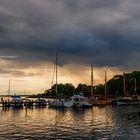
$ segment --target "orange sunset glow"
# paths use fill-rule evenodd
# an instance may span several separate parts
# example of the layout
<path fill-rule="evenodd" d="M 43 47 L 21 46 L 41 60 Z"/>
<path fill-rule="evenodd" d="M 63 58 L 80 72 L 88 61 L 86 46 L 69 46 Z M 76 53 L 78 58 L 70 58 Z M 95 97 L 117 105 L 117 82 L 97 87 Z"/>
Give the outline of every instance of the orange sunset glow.
<path fill-rule="evenodd" d="M 9 68 L 10 73 L 3 74 L 2 73 L 0 77 L 1 81 L 3 81 L 0 86 L 1 86 L 1 95 L 6 95 L 8 91 L 9 81 L 10 78 L 11 80 L 11 95 L 16 94 L 33 94 L 42 93 L 47 89 L 51 88 L 52 85 L 55 84 L 54 65 L 53 63 L 47 63 L 47 62 L 40 65 L 42 66 L 36 67 L 38 66 L 25 68 L 11 69 Z M 91 69 L 90 66 L 86 66 L 73 64 L 67 64 L 69 65 L 62 66 L 58 66 L 58 83 L 72 83 L 75 87 L 80 83 L 81 83 L 85 84 L 90 85 L 91 78 L 90 80 L 91 73 Z M 109 79 L 113 77 L 114 75 L 118 74 L 122 74 L 122 71 L 116 68 L 102 67 L 103 68 L 95 67 L 94 68 L 94 85 L 96 85 L 102 83 L 103 85 L 104 81 L 104 71 L 107 70 L 107 78 Z M 10 64 L 3 61 L 0 62 L 1 67 L 8 65 L 7 66 Z"/>

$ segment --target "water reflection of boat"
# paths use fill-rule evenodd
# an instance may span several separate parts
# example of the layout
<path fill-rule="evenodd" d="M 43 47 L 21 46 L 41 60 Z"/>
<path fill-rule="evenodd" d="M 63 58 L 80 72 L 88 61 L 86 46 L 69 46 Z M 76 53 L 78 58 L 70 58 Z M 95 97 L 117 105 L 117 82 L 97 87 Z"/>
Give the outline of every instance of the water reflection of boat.
<path fill-rule="evenodd" d="M 91 107 L 92 105 L 89 101 L 89 99 L 88 98 L 83 96 L 83 93 L 80 93 L 76 95 L 73 95 L 70 99 L 73 104 L 73 107 Z"/>

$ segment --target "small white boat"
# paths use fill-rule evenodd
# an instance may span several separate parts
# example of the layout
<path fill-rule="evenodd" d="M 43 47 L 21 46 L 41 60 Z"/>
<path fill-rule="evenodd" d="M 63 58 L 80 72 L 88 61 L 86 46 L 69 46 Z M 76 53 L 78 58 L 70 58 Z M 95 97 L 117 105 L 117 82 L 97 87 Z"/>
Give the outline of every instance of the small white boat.
<path fill-rule="evenodd" d="M 88 98 L 83 96 L 83 93 L 78 93 L 80 94 L 74 95 L 70 98 L 72 103 L 73 103 L 73 107 L 91 107 L 92 105 L 93 104 L 89 103 L 89 99 Z"/>
<path fill-rule="evenodd" d="M 58 99 L 51 101 L 51 99 L 48 103 L 48 104 L 50 107 L 63 108 L 69 108 L 73 106 L 73 102 L 70 100 L 66 101 L 68 100 L 59 100 Z"/>
<path fill-rule="evenodd" d="M 67 100 L 63 102 L 65 108 L 69 108 L 73 107 L 73 101 L 69 100 Z"/>
<path fill-rule="evenodd" d="M 49 107 L 64 107 L 62 101 L 60 101 L 56 99 L 57 100 L 49 100 L 48 103 Z"/>

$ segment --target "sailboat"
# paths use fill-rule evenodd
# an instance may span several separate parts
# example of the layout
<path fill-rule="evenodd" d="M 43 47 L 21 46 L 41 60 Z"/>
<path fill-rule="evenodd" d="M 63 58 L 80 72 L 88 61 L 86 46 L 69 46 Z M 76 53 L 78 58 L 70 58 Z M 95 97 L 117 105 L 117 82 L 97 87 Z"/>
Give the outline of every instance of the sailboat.
<path fill-rule="evenodd" d="M 60 98 L 59 99 L 57 98 L 53 100 L 50 100 L 48 103 L 49 107 L 60 108 L 66 108 L 64 107 L 69 108 L 73 106 L 73 102 L 70 100 L 64 100 Z M 56 95 L 58 95 L 57 82 L 57 51 L 56 54 L 56 68 L 55 66 L 56 70 L 56 88 L 55 86 L 56 90 L 55 88 L 56 92 Z"/>
<path fill-rule="evenodd" d="M 9 79 L 9 84 L 8 97 L 8 102 L 10 106 L 10 107 L 15 108 L 22 108 L 23 106 L 23 102 L 21 98 L 21 96 L 17 95 L 15 95 L 11 96 L 11 101 L 9 100 L 11 87 L 11 79 Z"/>
<path fill-rule="evenodd" d="M 140 104 L 140 97 L 138 96 L 127 96 L 126 90 L 126 86 L 125 73 L 123 73 L 123 88 L 124 96 L 122 97 L 117 98 L 117 105 L 135 105 Z M 136 78 L 135 81 L 135 89 L 134 89 L 136 92 Z"/>
<path fill-rule="evenodd" d="M 107 73 L 106 75 L 107 72 L 105 70 L 105 95 L 104 96 L 96 95 L 93 94 L 93 65 L 91 68 L 91 97 L 90 101 L 92 104 L 93 105 L 111 105 L 112 103 L 113 102 L 109 99 L 107 99 L 107 89 L 106 85 L 107 79 L 107 75 L 106 77 Z"/>

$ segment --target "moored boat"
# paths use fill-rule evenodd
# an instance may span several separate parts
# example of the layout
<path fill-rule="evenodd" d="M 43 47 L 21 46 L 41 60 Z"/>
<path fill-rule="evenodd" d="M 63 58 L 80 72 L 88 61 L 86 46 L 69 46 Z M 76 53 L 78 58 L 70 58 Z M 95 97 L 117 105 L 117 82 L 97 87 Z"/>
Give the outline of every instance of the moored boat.
<path fill-rule="evenodd" d="M 132 96 L 129 96 L 126 91 L 126 84 L 125 75 L 127 74 L 123 73 L 123 93 L 124 93 L 123 97 L 118 97 L 117 100 L 117 105 L 136 105 L 140 104 L 140 98 L 137 94 Z M 136 78 L 135 80 L 135 86 L 134 84 L 135 88 L 134 87 L 136 93 L 137 88 L 136 90 Z"/>
<path fill-rule="evenodd" d="M 105 70 L 105 82 L 104 87 L 105 87 L 104 91 L 104 95 L 98 95 L 97 93 L 97 96 L 94 92 L 93 94 L 93 65 L 91 68 L 91 92 L 90 103 L 93 105 L 111 105 L 112 104 L 112 100 L 108 99 L 107 96 L 107 73 Z"/>
<path fill-rule="evenodd" d="M 62 107 L 60 108 L 68 107 L 72 107 L 73 106 L 73 102 L 72 102 L 68 100 L 64 100 L 59 97 L 60 98 L 53 99 L 55 100 L 50 100 L 48 103 L 49 107 L 59 108 Z M 55 79 L 56 77 L 56 96 L 58 96 L 57 83 L 57 51 L 56 53 L 56 65 L 55 69 L 56 73 L 54 74 L 56 74 Z"/>
<path fill-rule="evenodd" d="M 48 104 L 47 103 L 45 99 L 38 98 L 38 99 L 34 101 L 35 105 L 35 106 L 40 107 L 44 107 Z"/>
<path fill-rule="evenodd" d="M 73 95 L 70 99 L 73 104 L 73 107 L 91 107 L 92 105 L 89 101 L 89 99 L 88 98 L 83 96 L 83 93 L 80 93 L 76 95 Z"/>
<path fill-rule="evenodd" d="M 131 96 L 133 97 L 127 96 L 129 97 L 119 97 L 117 100 L 117 105 L 136 105 L 140 104 L 140 99 L 138 95 L 137 97 Z"/>
<path fill-rule="evenodd" d="M 123 97 L 121 97 L 117 98 L 117 105 L 136 105 L 140 104 L 140 97 L 136 94 L 132 96 L 133 95 L 130 96 L 127 94 L 126 89 L 126 84 L 125 75 L 127 74 L 123 73 L 123 95 L 124 93 Z M 136 78 L 135 80 L 135 86 L 134 84 L 135 88 L 134 86 L 135 92 L 136 93 L 137 93 L 136 90 L 137 92 L 136 82 Z"/>
<path fill-rule="evenodd" d="M 10 107 L 15 108 L 23 108 L 23 102 L 21 98 L 21 96 L 15 95 L 10 97 L 13 99 L 10 101 Z"/>
<path fill-rule="evenodd" d="M 90 102 L 94 105 L 111 105 L 112 104 L 112 100 L 109 99 L 101 96 L 94 96 L 96 95 L 92 96 L 90 99 Z"/>
<path fill-rule="evenodd" d="M 22 98 L 23 104 L 25 107 L 33 107 L 33 102 L 34 104 L 33 100 L 31 100 L 27 98 Z"/>
<path fill-rule="evenodd" d="M 57 100 L 52 100 L 48 101 L 48 105 L 51 107 L 62 108 L 69 108 L 73 106 L 73 102 L 70 100 L 64 100 L 60 99 L 62 100 L 55 99 Z"/>

